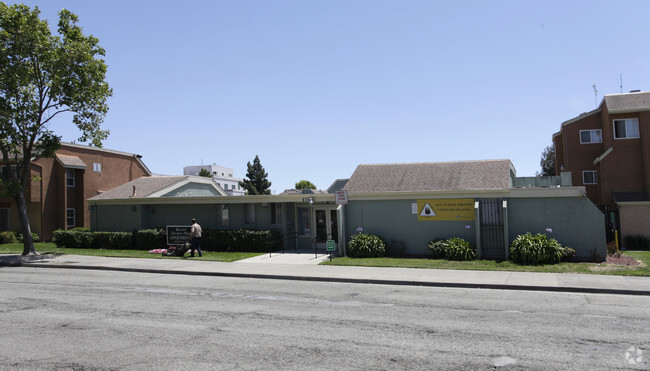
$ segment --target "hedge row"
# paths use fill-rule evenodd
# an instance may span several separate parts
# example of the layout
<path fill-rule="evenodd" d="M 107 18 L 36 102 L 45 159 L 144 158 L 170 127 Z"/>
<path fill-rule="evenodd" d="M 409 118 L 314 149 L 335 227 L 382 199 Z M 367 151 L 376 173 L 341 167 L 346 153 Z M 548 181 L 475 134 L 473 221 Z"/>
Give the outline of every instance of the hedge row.
<path fill-rule="evenodd" d="M 11 231 L 3 231 L 1 232 L 0 233 L 0 244 L 23 242 L 23 237 L 22 233 Z M 33 242 L 40 242 L 40 237 L 35 233 L 30 234 L 32 235 Z"/>
<path fill-rule="evenodd" d="M 153 250 L 167 247 L 165 230 L 159 229 L 149 229 L 130 232 L 92 232 L 84 228 L 65 231 L 61 230 L 54 231 L 53 240 L 57 247 L 103 249 L 136 250 Z M 280 232 L 265 230 L 204 230 L 201 241 L 202 251 L 254 252 L 267 252 L 271 249 L 277 249 L 282 243 Z"/>

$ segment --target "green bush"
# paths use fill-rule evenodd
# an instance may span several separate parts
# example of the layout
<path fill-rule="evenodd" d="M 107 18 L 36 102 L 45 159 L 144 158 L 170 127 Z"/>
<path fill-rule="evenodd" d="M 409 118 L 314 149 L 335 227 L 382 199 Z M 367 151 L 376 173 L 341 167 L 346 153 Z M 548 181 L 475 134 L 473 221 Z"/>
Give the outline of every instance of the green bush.
<path fill-rule="evenodd" d="M 17 242 L 16 234 L 12 231 L 3 231 L 1 232 L 0 233 L 0 244 L 15 243 Z"/>
<path fill-rule="evenodd" d="M 127 250 L 133 248 L 133 237 L 132 233 L 128 232 L 110 232 L 109 241 L 109 249 L 118 250 Z"/>
<path fill-rule="evenodd" d="M 650 250 L 650 238 L 642 235 L 632 235 L 628 236 L 625 236 L 623 240 L 625 249 L 628 250 Z"/>
<path fill-rule="evenodd" d="M 282 243 L 281 232 L 272 230 L 252 230 L 248 229 L 226 230 L 208 230 L 203 231 L 201 242 L 201 248 L 205 251 L 247 252 L 267 252 L 271 249 L 277 249 Z"/>
<path fill-rule="evenodd" d="M 476 259 L 477 253 L 475 248 L 471 246 L 469 242 L 460 238 L 453 237 L 447 240 L 446 244 L 445 253 L 445 259 L 449 260 L 460 261 L 465 261 L 472 260 Z"/>
<path fill-rule="evenodd" d="M 524 265 L 532 265 L 555 264 L 560 262 L 565 255 L 572 255 L 576 252 L 573 249 L 567 250 L 556 240 L 543 234 L 531 235 L 529 232 L 524 235 L 520 235 L 513 241 L 509 251 L 510 260 L 517 264 Z"/>
<path fill-rule="evenodd" d="M 38 234 L 32 232 L 31 234 L 33 242 L 40 242 L 40 238 Z M 16 233 L 16 237 L 18 241 L 22 243 L 23 241 L 23 234 L 21 233 Z"/>
<path fill-rule="evenodd" d="M 143 230 L 136 231 L 136 248 L 139 250 L 150 250 L 162 248 L 166 247 L 166 231 L 161 229 L 147 229 Z"/>
<path fill-rule="evenodd" d="M 348 245 L 348 256 L 356 258 L 363 258 L 384 257 L 386 254 L 386 247 L 384 241 L 379 237 L 373 235 L 362 233 L 354 235 Z"/>
<path fill-rule="evenodd" d="M 569 247 L 563 246 L 561 248 L 561 261 L 566 261 L 571 260 L 574 256 L 575 258 L 575 249 Z"/>
<path fill-rule="evenodd" d="M 435 239 L 428 243 L 428 248 L 432 251 L 434 260 L 435 259 L 441 259 L 445 258 L 445 253 L 447 246 L 447 239 L 437 238 Z"/>

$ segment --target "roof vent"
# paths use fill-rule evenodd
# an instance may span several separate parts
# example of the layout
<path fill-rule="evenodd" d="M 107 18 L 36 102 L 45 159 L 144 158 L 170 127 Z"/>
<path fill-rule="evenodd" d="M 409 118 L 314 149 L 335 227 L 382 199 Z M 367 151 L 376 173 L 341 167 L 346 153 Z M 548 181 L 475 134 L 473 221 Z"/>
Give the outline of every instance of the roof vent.
<path fill-rule="evenodd" d="M 641 90 L 630 90 L 630 93 L 637 93 L 641 92 Z"/>

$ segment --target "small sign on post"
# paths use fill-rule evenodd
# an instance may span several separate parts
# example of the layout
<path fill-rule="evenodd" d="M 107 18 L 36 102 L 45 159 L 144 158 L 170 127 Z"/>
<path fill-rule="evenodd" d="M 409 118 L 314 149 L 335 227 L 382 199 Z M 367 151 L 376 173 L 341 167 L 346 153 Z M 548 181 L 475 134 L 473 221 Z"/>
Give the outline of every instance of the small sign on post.
<path fill-rule="evenodd" d="M 336 204 L 339 205 L 347 205 L 348 203 L 348 194 L 347 190 L 340 190 L 336 191 Z"/>
<path fill-rule="evenodd" d="M 327 240 L 326 243 L 326 249 L 328 253 L 329 251 L 330 257 L 330 263 L 332 260 L 332 253 L 335 251 L 336 247 L 336 242 L 333 240 Z"/>

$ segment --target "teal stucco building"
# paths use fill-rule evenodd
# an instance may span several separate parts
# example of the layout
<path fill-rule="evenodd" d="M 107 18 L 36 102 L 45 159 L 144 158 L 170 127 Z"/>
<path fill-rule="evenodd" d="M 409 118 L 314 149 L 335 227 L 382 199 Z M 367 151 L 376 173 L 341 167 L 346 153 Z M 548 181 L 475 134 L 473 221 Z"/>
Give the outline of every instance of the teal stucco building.
<path fill-rule="evenodd" d="M 585 195 L 584 187 L 571 187 L 570 176 L 536 178 L 518 178 L 510 160 L 475 161 L 359 165 L 349 179 L 335 181 L 327 191 L 295 190 L 276 195 L 256 196 L 229 196 L 211 179 L 192 176 L 164 177 L 143 177 L 89 199 L 92 231 L 125 231 L 188 224 L 191 218 L 196 217 L 204 229 L 269 229 L 282 232 L 284 249 L 324 251 L 326 240 L 335 240 L 338 255 L 345 255 L 346 242 L 359 230 L 383 237 L 392 255 L 415 256 L 429 256 L 428 242 L 436 238 L 461 237 L 477 247 L 480 258 L 506 259 L 509 245 L 518 235 L 526 233 L 545 233 L 567 246 L 576 249 L 576 258 L 584 260 L 602 260 L 607 256 L 604 215 Z"/>

